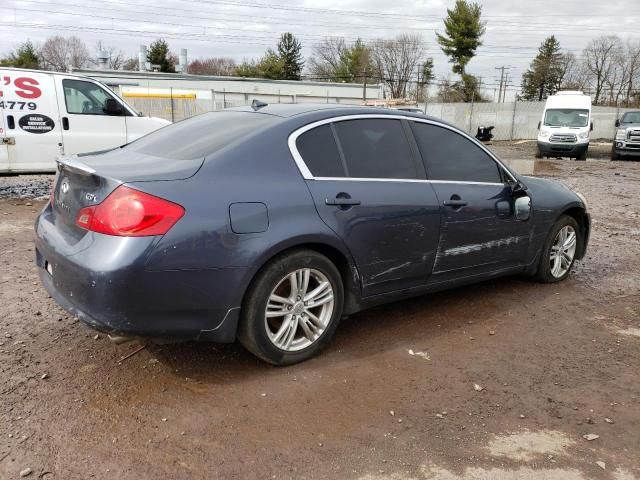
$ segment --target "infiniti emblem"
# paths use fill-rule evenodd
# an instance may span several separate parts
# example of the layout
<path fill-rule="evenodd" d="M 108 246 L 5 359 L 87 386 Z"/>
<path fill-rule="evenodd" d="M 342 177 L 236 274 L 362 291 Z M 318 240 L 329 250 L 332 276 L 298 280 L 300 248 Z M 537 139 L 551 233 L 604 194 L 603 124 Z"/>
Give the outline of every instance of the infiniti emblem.
<path fill-rule="evenodd" d="M 66 194 L 68 191 L 70 187 L 69 183 L 67 179 L 64 179 L 61 184 L 60 189 L 63 194 Z"/>

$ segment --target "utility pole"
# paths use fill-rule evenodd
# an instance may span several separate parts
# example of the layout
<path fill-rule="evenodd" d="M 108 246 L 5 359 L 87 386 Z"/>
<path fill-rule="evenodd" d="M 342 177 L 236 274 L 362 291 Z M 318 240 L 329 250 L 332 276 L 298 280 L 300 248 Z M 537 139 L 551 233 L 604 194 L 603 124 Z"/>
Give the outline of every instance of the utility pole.
<path fill-rule="evenodd" d="M 504 85 L 503 90 L 503 94 L 502 103 L 505 103 L 507 90 L 507 87 L 509 83 L 509 76 L 508 71 L 505 75 Z"/>
<path fill-rule="evenodd" d="M 367 80 L 367 69 L 365 66 L 364 72 L 363 91 L 363 102 L 366 102 L 366 98 Z"/>
<path fill-rule="evenodd" d="M 505 78 L 505 70 L 507 70 L 511 68 L 511 66 L 506 66 L 504 65 L 500 67 L 495 67 L 496 70 L 500 70 L 501 71 L 499 88 L 498 95 L 498 103 L 502 102 L 503 100 L 506 89 Z"/>

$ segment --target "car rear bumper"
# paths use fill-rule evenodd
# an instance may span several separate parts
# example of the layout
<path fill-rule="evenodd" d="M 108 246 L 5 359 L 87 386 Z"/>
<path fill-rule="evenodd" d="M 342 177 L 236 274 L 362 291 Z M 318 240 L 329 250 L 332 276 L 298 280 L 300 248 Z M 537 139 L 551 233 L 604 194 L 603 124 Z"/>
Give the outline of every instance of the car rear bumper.
<path fill-rule="evenodd" d="M 104 258 L 106 249 L 97 247 L 96 243 L 117 241 L 118 237 L 110 237 L 97 234 L 91 247 L 71 255 L 64 255 L 51 241 L 45 230 L 55 228 L 39 217 L 36 224 L 36 260 L 42 284 L 58 304 L 92 328 L 117 335 L 230 342 L 235 341 L 241 300 L 240 285 L 248 270 L 243 268 L 230 268 L 195 270 L 174 270 L 152 271 L 143 264 L 154 241 L 152 237 L 125 239 L 126 254 L 114 252 L 107 263 Z"/>
<path fill-rule="evenodd" d="M 565 144 L 561 143 L 550 143 L 538 141 L 537 143 L 539 150 L 542 155 L 547 155 L 551 156 L 555 155 L 562 156 L 579 156 L 585 153 L 588 149 L 588 143 L 569 143 Z"/>

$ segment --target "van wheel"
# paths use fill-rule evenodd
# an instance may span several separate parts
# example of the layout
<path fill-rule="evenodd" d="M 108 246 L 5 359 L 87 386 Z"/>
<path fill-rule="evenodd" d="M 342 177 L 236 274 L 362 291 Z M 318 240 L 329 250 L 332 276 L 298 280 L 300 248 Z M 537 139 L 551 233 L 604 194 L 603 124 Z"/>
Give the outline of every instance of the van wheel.
<path fill-rule="evenodd" d="M 542 283 L 553 283 L 561 281 L 567 278 L 573 266 L 577 250 L 582 241 L 580 229 L 576 221 L 573 217 L 566 215 L 562 215 L 550 231 L 544 244 L 535 278 Z"/>
<path fill-rule="evenodd" d="M 581 161 L 586 161 L 587 157 L 587 150 L 586 150 L 578 156 L 577 155 L 576 160 Z"/>
<path fill-rule="evenodd" d="M 268 263 L 258 274 L 252 283 L 243 301 L 238 338 L 244 347 L 262 360 L 275 365 L 289 365 L 309 359 L 327 345 L 335 332 L 342 314 L 344 299 L 343 283 L 339 271 L 328 258 L 312 250 L 297 250 L 278 257 Z"/>
<path fill-rule="evenodd" d="M 542 153 L 539 147 L 536 147 L 535 156 L 536 159 L 542 159 L 543 157 Z"/>

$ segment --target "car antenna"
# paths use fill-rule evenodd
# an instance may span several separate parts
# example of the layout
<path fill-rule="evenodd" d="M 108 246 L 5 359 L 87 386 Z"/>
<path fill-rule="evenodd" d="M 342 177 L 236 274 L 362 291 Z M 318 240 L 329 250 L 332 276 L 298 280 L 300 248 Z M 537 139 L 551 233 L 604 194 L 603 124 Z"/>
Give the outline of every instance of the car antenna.
<path fill-rule="evenodd" d="M 257 99 L 255 99 L 252 101 L 251 108 L 255 111 L 256 111 L 263 107 L 264 107 L 269 105 L 265 102 L 261 101 Z"/>

